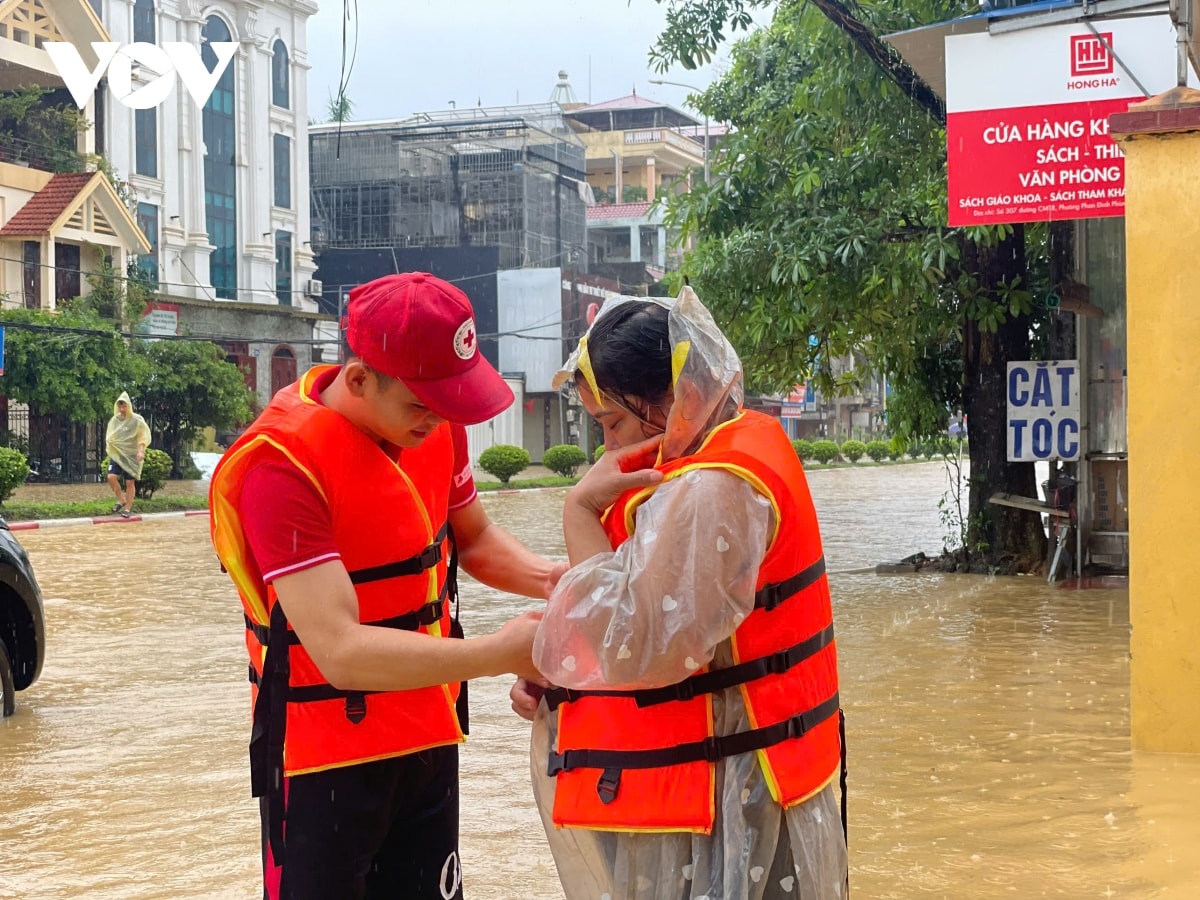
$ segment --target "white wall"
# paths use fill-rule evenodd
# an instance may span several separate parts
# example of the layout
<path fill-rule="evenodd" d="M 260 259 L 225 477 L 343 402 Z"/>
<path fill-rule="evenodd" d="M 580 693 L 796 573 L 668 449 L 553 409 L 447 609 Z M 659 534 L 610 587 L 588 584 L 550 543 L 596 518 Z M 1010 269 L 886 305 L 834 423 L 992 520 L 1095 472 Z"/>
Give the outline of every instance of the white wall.
<path fill-rule="evenodd" d="M 497 272 L 499 344 L 500 369 L 503 373 L 524 374 L 525 391 L 530 394 L 551 393 L 551 380 L 563 362 L 562 327 L 562 277 L 560 268 L 506 270 Z"/>
<path fill-rule="evenodd" d="M 199 47 L 203 20 L 190 18 L 189 8 L 200 10 L 203 17 L 221 15 L 240 47 L 233 61 L 236 82 L 237 160 L 238 301 L 276 305 L 274 232 L 278 230 L 292 232 L 293 290 L 302 290 L 315 269 L 309 246 L 310 232 L 307 121 L 307 20 L 318 8 L 311 0 L 262 0 L 252 3 L 234 0 L 203 3 L 156 3 L 156 43 L 183 41 Z M 209 253 L 204 202 L 204 150 L 201 112 L 181 83 L 158 109 L 159 150 L 157 179 L 135 174 L 134 112 L 109 96 L 106 114 L 106 153 L 119 175 L 134 186 L 139 200 L 159 206 L 159 261 L 164 293 L 197 299 L 213 299 L 208 266 Z M 273 206 L 272 135 L 278 133 L 291 137 L 291 210 Z M 271 65 L 275 40 L 280 38 L 288 48 L 290 71 L 290 109 L 271 105 Z M 103 0 L 102 19 L 113 41 L 131 43 L 133 0 Z M 293 307 L 315 312 L 316 302 L 295 293 Z"/>
<path fill-rule="evenodd" d="M 523 415 L 524 393 L 522 378 L 509 377 L 505 379 L 514 393 L 514 403 L 505 411 L 487 422 L 467 427 L 469 456 L 472 464 L 477 464 L 480 454 L 491 446 L 502 445 L 523 446 Z"/>

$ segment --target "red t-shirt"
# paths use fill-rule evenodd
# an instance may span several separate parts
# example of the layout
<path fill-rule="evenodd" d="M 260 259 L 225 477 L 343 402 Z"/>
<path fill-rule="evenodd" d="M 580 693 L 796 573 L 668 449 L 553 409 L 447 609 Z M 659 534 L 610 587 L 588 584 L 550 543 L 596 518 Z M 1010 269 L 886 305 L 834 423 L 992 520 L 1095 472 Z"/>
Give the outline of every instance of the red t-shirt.
<path fill-rule="evenodd" d="M 239 511 L 246 540 L 266 584 L 276 578 L 340 558 L 340 554 L 332 539 L 332 522 L 329 509 L 311 482 L 294 466 L 283 461 L 267 460 L 252 468 L 244 478 Z M 470 463 L 466 430 L 463 426 L 451 424 L 455 475 L 449 496 L 449 509 L 453 511 L 471 503 L 477 495 Z M 319 403 L 319 393 L 334 376 L 332 372 L 315 381 L 310 397 Z"/>

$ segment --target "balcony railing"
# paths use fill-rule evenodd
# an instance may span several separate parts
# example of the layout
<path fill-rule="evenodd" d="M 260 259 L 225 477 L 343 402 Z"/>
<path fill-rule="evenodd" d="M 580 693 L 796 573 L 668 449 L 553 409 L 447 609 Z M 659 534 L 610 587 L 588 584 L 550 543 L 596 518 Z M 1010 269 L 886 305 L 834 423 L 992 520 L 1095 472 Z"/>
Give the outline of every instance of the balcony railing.
<path fill-rule="evenodd" d="M 667 129 L 654 129 L 650 130 L 628 131 L 624 132 L 624 144 L 629 145 L 637 145 L 655 143 L 663 143 L 674 147 L 699 158 L 703 156 L 703 145 L 694 139 L 683 136 L 674 131 Z"/>

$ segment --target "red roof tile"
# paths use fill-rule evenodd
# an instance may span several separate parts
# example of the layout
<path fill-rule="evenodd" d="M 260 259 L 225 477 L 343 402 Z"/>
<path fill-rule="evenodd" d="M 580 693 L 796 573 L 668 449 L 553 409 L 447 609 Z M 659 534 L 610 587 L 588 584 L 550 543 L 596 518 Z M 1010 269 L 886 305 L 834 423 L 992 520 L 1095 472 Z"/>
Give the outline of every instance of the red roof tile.
<path fill-rule="evenodd" d="M 96 172 L 55 174 L 43 189 L 30 198 L 0 230 L 0 236 L 14 236 L 27 237 L 47 235 L 51 226 L 74 201 L 79 194 L 98 173 Z"/>
<path fill-rule="evenodd" d="M 651 206 L 651 202 L 625 203 L 595 206 L 587 209 L 587 220 L 596 220 L 645 217 Z"/>

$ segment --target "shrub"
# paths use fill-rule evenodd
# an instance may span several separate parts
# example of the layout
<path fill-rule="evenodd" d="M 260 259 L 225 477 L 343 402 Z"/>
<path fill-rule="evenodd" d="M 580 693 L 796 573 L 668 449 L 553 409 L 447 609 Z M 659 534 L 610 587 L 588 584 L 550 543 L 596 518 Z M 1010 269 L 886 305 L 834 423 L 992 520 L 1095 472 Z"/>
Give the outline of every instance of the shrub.
<path fill-rule="evenodd" d="M 918 441 L 913 441 L 908 444 L 907 451 L 910 458 L 914 460 L 918 459 L 923 455 L 924 449 L 922 442 Z"/>
<path fill-rule="evenodd" d="M 877 440 L 866 443 L 865 447 L 865 454 L 872 460 L 877 463 L 881 462 L 889 457 L 890 449 L 888 443 L 880 440 Z"/>
<path fill-rule="evenodd" d="M 19 450 L 8 447 L 0 447 L 0 503 L 9 499 L 18 486 L 24 483 L 30 471 L 26 456 Z"/>
<path fill-rule="evenodd" d="M 888 444 L 888 459 L 891 461 L 897 461 L 903 456 L 903 452 L 894 444 Z"/>
<path fill-rule="evenodd" d="M 840 452 L 837 444 L 830 440 L 821 440 L 813 443 L 812 457 L 819 463 L 825 464 L 833 462 L 840 458 Z"/>
<path fill-rule="evenodd" d="M 513 476 L 519 473 L 529 466 L 531 462 L 530 454 L 523 448 L 510 445 L 495 445 L 482 452 L 479 459 L 479 467 L 503 483 L 507 484 Z"/>
<path fill-rule="evenodd" d="M 141 499 L 151 499 L 156 491 L 162 488 L 168 479 L 173 469 L 173 462 L 169 454 L 161 450 L 151 448 L 146 451 L 140 479 L 136 483 L 135 497 Z M 101 475 L 106 476 L 111 459 L 107 456 L 101 462 Z M 119 479 L 123 489 L 125 479 Z"/>
<path fill-rule="evenodd" d="M 546 450 L 543 457 L 543 465 L 562 477 L 571 478 L 575 476 L 578 467 L 586 463 L 588 457 L 580 447 L 570 444 L 552 446 Z"/>
<path fill-rule="evenodd" d="M 931 460 L 939 451 L 937 440 L 930 440 L 922 443 L 921 447 L 920 454 L 926 461 Z"/>
<path fill-rule="evenodd" d="M 803 461 L 809 461 L 813 459 L 813 442 L 803 439 L 796 439 L 791 442 L 794 450 L 799 459 Z"/>
<path fill-rule="evenodd" d="M 852 439 L 846 441 L 841 445 L 840 452 L 843 457 L 852 463 L 855 463 L 865 455 L 867 451 L 867 446 L 863 442 Z"/>
<path fill-rule="evenodd" d="M 605 452 L 605 448 L 603 444 L 596 447 L 593 453 L 593 462 L 597 462 L 603 456 Z"/>

